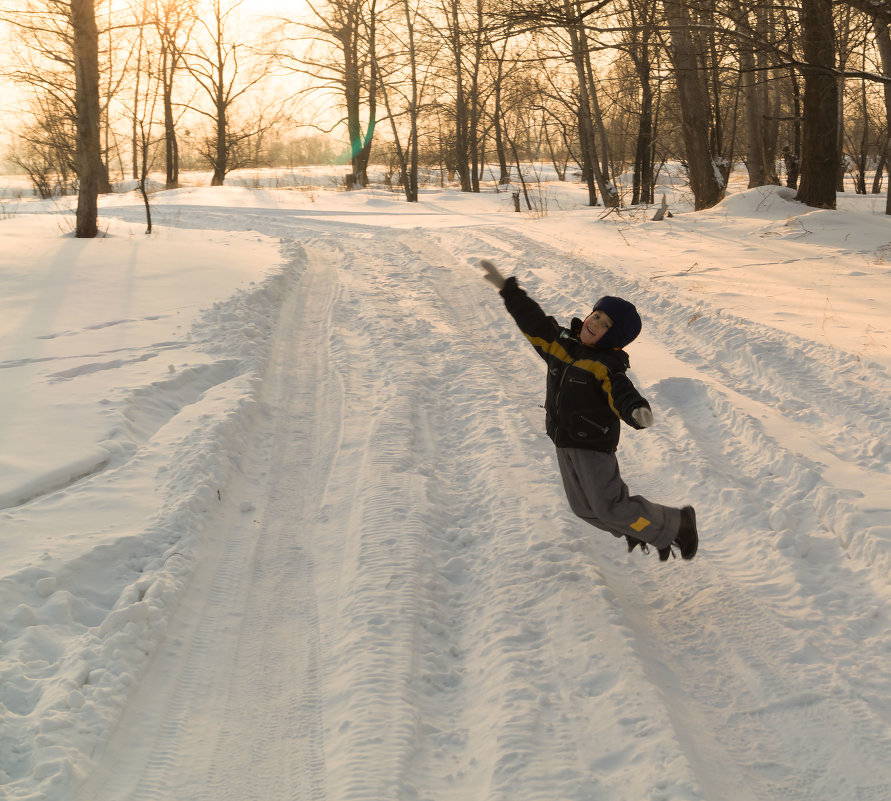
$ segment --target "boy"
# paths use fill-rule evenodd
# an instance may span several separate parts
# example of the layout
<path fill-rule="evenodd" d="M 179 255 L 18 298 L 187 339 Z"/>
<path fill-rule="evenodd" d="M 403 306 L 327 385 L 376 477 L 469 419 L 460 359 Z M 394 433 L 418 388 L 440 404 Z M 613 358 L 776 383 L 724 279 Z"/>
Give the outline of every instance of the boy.
<path fill-rule="evenodd" d="M 555 444 L 566 495 L 573 512 L 588 523 L 627 540 L 629 553 L 638 545 L 645 553 L 652 544 L 663 562 L 673 555 L 672 546 L 676 546 L 684 559 L 693 559 L 699 545 L 694 510 L 690 505 L 679 509 L 656 504 L 640 496 L 631 496 L 620 475 L 616 455 L 621 419 L 637 430 L 652 426 L 653 416 L 648 402 L 639 394 L 626 374 L 630 362 L 624 349 L 641 331 L 641 320 L 634 306 L 624 299 L 608 296 L 599 300 L 586 320 L 573 319 L 570 329 L 563 328 L 518 286 L 516 277 L 505 278 L 489 260 L 481 260 L 486 279 L 498 289 L 519 328 L 548 365 L 546 408 L 546 431 Z"/>

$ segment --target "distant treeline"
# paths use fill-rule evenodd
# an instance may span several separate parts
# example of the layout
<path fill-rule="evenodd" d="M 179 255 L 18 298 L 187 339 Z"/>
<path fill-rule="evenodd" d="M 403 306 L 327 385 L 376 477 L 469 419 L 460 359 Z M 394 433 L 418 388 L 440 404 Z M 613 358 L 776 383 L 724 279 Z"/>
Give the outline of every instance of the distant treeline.
<path fill-rule="evenodd" d="M 384 164 L 409 201 L 417 201 L 418 170 L 433 165 L 470 193 L 488 178 L 507 183 L 521 161 L 550 161 L 559 177 L 580 174 L 591 205 L 651 204 L 660 164 L 683 163 L 696 209 L 708 208 L 722 199 L 731 165 L 744 162 L 751 186 L 786 182 L 807 205 L 831 208 L 849 176 L 856 192 L 881 192 L 888 162 L 891 112 L 891 3 L 870 0 L 514 0 L 508 4 L 486 0 L 321 0 L 302 16 L 266 21 L 247 17 L 251 5 L 235 0 L 142 0 L 23 0 L 14 11 L 0 11 L 15 32 L 2 71 L 26 90 L 28 99 L 9 158 L 29 175 L 40 194 L 77 186 L 79 192 L 105 192 L 115 171 L 143 181 L 150 171 L 164 170 L 166 187 L 176 187 L 180 169 L 207 168 L 218 186 L 234 168 L 347 162 L 347 186 L 364 187 L 371 159 Z M 630 198 L 618 192 L 616 176 L 633 174 Z"/>

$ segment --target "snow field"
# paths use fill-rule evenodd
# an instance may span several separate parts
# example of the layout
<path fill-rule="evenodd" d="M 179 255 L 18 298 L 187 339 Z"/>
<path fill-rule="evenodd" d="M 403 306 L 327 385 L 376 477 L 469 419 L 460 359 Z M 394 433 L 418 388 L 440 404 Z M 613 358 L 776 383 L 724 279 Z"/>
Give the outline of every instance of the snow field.
<path fill-rule="evenodd" d="M 82 777 L 85 760 L 108 738 L 112 724 L 160 640 L 194 568 L 207 509 L 215 504 L 237 460 L 253 413 L 251 364 L 262 359 L 262 328 L 273 322 L 282 278 L 275 276 L 255 291 L 237 293 L 229 271 L 228 294 L 195 325 L 193 342 L 151 339 L 171 314 L 145 314 L 137 307 L 132 319 L 99 316 L 121 311 L 119 296 L 135 307 L 159 300 L 151 285 L 170 280 L 160 269 L 120 281 L 118 261 L 133 247 L 120 242 L 63 243 L 56 262 L 87 285 L 72 280 L 64 290 L 71 300 L 60 297 L 59 277 L 32 273 L 31 318 L 5 318 L 11 326 L 5 345 L 28 357 L 5 361 L 4 368 L 17 377 L 2 395 L 16 428 L 6 430 L 5 453 L 14 455 L 19 470 L 4 474 L 2 523 L 5 575 L 0 581 L 2 642 L 0 728 L 5 756 L 0 773 L 10 797 L 65 797 Z M 198 270 L 178 287 L 209 297 Z M 178 255 L 194 256 L 197 243 L 190 236 L 174 244 Z M 185 362 L 143 367 L 150 360 L 170 355 Z M 257 330 L 259 341 L 225 331 L 223 325 L 244 331 Z M 125 385 L 116 388 L 99 380 L 111 374 Z M 200 248 L 214 250 L 205 235 Z M 201 338 L 212 327 L 214 342 Z"/>
<path fill-rule="evenodd" d="M 888 591 L 888 370 L 883 353 L 881 226 L 862 210 L 812 217 L 778 192 L 732 197 L 711 215 L 678 215 L 663 227 L 568 210 L 538 220 L 502 212 L 499 199 L 433 193 L 416 209 L 377 195 L 304 196 L 236 190 L 163 192 L 155 201 L 164 258 L 132 258 L 132 281 L 150 273 L 155 293 L 106 292 L 106 304 L 62 326 L 30 283 L 33 323 L 16 327 L 3 366 L 25 390 L 0 396 L 19 410 L 33 406 L 17 441 L 38 445 L 41 421 L 65 409 L 85 434 L 32 452 L 35 495 L 16 489 L 0 518 L 5 575 L 0 581 L 0 738 L 0 785 L 11 799 L 462 799 L 882 800 L 891 795 Z M 546 309 L 563 319 L 585 312 L 602 293 L 621 294 L 639 305 L 646 328 L 630 352 L 634 380 L 655 409 L 656 426 L 623 437 L 619 460 L 631 489 L 665 503 L 696 505 L 703 546 L 694 562 L 661 564 L 571 517 L 562 495 L 553 450 L 543 433 L 543 367 L 476 266 L 484 255 L 516 275 Z M 845 276 L 834 318 L 808 301 L 833 276 Z M 89 476 L 58 477 L 92 447 L 106 455 Z M 777 231 L 794 230 L 795 265 L 778 271 Z M 192 307 L 203 291 L 214 296 L 172 326 L 165 298 Z M 105 214 L 138 221 L 138 206 L 116 205 Z M 58 245 L 33 236 L 39 266 Z M 845 224 L 854 230 L 860 251 L 847 251 Z M 206 242 L 181 262 L 174 248 Z M 81 339 L 91 346 L 35 353 Z M 688 259 L 701 263 L 693 284 Z"/>

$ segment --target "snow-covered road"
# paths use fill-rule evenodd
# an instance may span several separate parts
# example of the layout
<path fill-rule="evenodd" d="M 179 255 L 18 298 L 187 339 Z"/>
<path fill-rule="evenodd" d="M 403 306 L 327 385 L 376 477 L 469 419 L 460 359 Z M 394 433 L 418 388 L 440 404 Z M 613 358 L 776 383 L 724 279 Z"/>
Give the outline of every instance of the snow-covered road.
<path fill-rule="evenodd" d="M 887 487 L 891 448 L 887 371 L 816 341 L 714 308 L 671 284 L 615 268 L 611 256 L 579 252 L 570 232 L 517 224 L 501 215 L 457 215 L 428 201 L 425 213 L 384 224 L 378 209 L 342 216 L 242 208 L 201 209 L 199 227 L 255 231 L 280 239 L 284 262 L 271 312 L 275 321 L 235 468 L 207 517 L 195 567 L 107 743 L 97 750 L 76 801 L 470 801 L 777 801 L 887 801 L 891 796 L 891 638 L 887 578 L 891 564 Z M 561 319 L 583 311 L 602 293 L 622 294 L 642 308 L 646 331 L 630 351 L 634 381 L 654 407 L 657 424 L 645 432 L 624 431 L 619 458 L 631 489 L 671 505 L 696 505 L 702 545 L 695 561 L 661 563 L 574 519 L 563 498 L 553 449 L 543 432 L 544 368 L 476 267 L 481 256 L 516 272 L 534 297 Z M 187 225 L 187 206 L 156 208 L 157 223 Z"/>

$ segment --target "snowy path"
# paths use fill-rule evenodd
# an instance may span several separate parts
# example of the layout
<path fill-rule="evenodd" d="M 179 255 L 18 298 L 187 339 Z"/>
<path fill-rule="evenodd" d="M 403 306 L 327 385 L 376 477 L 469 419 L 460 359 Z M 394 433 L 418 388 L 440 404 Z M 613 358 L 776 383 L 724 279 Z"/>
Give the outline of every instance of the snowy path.
<path fill-rule="evenodd" d="M 79 795 L 80 801 L 343 799 L 458 799 L 793 801 L 884 801 L 891 796 L 891 684 L 887 575 L 891 554 L 865 501 L 847 518 L 843 502 L 866 471 L 886 468 L 889 436 L 854 425 L 862 417 L 882 425 L 888 376 L 840 376 L 833 353 L 733 318 L 679 326 L 697 312 L 666 287 L 653 288 L 566 257 L 560 248 L 506 227 L 384 229 L 243 213 L 244 225 L 301 242 L 273 344 L 251 447 L 213 519 L 204 557 L 156 655 L 131 698 L 118 730 Z M 702 554 L 690 565 L 625 554 L 620 543 L 573 520 L 562 498 L 552 448 L 541 432 L 542 368 L 474 267 L 479 255 L 513 263 L 522 254 L 525 284 L 546 307 L 561 315 L 573 312 L 572 299 L 606 286 L 652 308 L 653 330 L 631 354 L 637 383 L 656 409 L 658 426 L 647 433 L 626 432 L 620 459 L 631 488 L 668 503 L 693 502 L 700 511 Z M 826 564 L 838 565 L 828 585 Z M 821 404 L 806 404 L 802 388 Z"/>
<path fill-rule="evenodd" d="M 306 351 L 299 374 L 287 368 L 299 324 L 321 335 L 327 330 L 333 297 L 330 282 L 312 282 L 309 274 L 298 292 L 291 292 L 285 304 L 263 393 L 267 406 L 242 465 L 243 473 L 227 491 L 225 502 L 210 526 L 214 543 L 208 558 L 202 561 L 148 675 L 141 682 L 104 760 L 80 794 L 85 798 L 160 799 L 322 797 L 323 767 L 319 681 L 319 630 L 311 556 L 299 536 L 325 458 L 305 459 L 307 444 L 312 442 L 316 414 L 330 406 L 314 392 L 325 379 L 325 363 L 312 356 L 325 354 L 324 342 Z M 244 498 L 254 498 L 259 507 L 252 509 Z"/>

